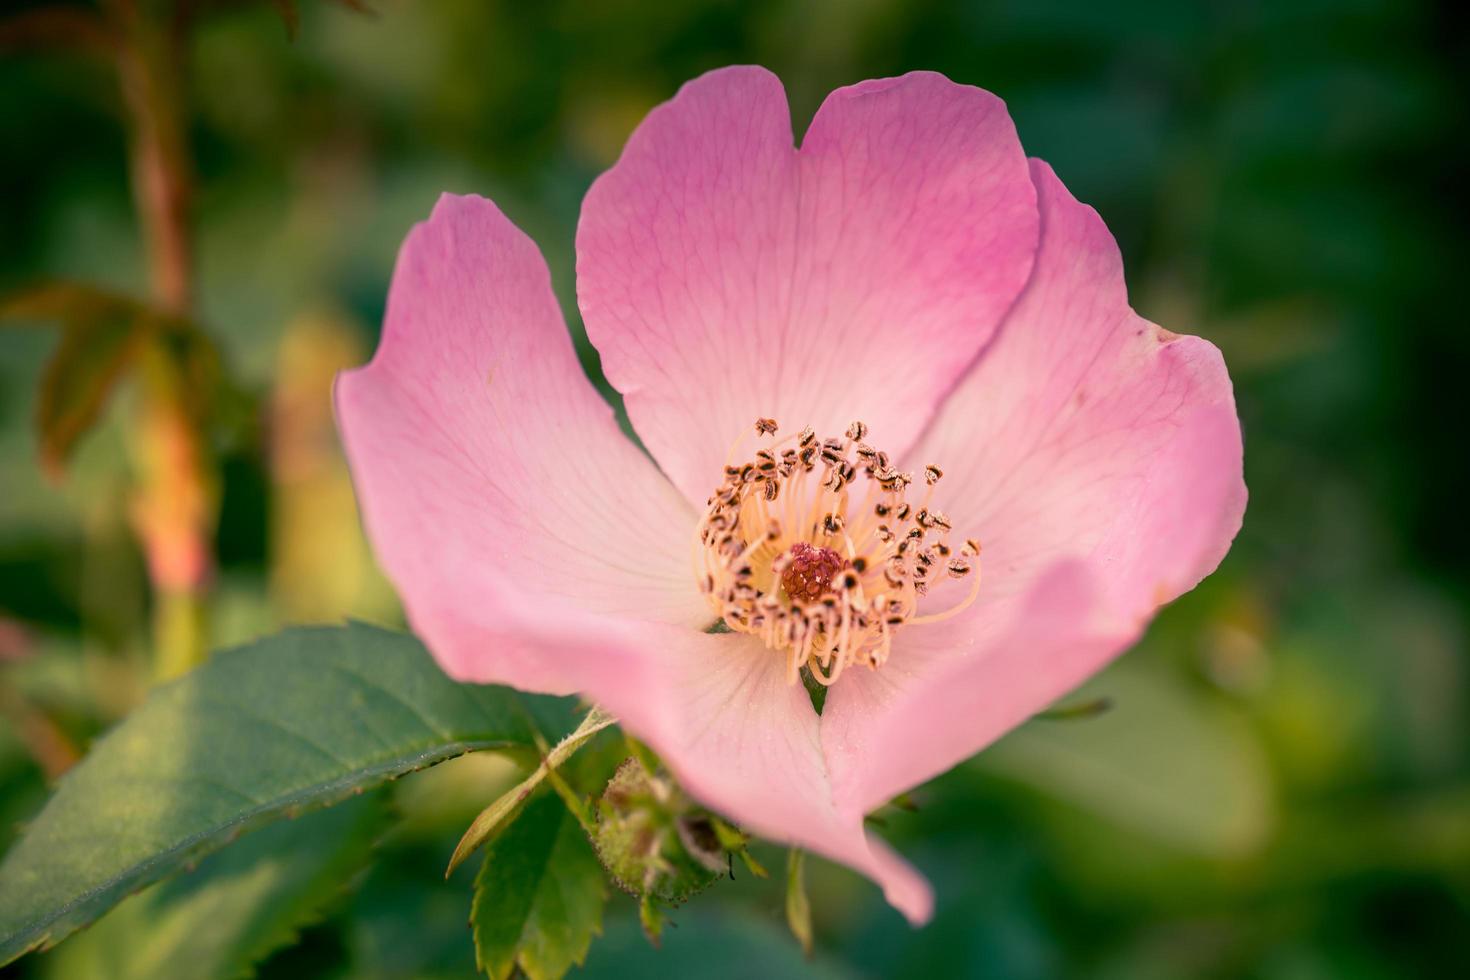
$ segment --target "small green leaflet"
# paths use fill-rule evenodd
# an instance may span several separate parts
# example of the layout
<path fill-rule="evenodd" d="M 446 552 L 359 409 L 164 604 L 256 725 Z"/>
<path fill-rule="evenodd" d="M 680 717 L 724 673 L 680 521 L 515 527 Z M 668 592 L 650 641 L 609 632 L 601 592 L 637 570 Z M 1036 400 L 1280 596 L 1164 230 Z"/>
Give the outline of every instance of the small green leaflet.
<path fill-rule="evenodd" d="M 601 932 L 602 912 L 608 893 L 603 871 L 581 826 L 557 795 L 547 793 L 535 798 L 487 845 L 485 859 L 477 878 L 471 919 L 479 967 L 495 980 L 507 980 L 518 965 L 530 980 L 556 980 L 584 961 L 593 937 Z"/>
<path fill-rule="evenodd" d="M 805 955 L 811 957 L 813 950 L 813 931 L 810 901 L 806 888 L 804 870 L 804 851 L 798 848 L 791 848 L 788 853 L 787 884 L 785 907 L 787 923 L 793 935 L 799 942 Z"/>
<path fill-rule="evenodd" d="M 445 874 L 450 875 L 460 863 L 485 842 L 532 794 L 555 768 L 563 763 L 599 732 L 615 723 L 615 719 L 595 707 L 577 728 L 553 748 L 542 762 L 525 780 L 503 795 L 478 815 L 455 848 Z"/>
<path fill-rule="evenodd" d="M 270 820 L 339 801 L 383 781 L 476 749 L 522 749 L 531 759 L 537 730 L 556 738 L 572 726 L 569 702 L 525 696 L 508 689 L 455 683 L 443 674 L 416 639 L 353 624 L 343 628 L 294 629 L 221 654 L 185 677 L 155 690 L 144 705 L 95 745 L 87 757 L 61 781 L 55 794 L 0 865 L 0 964 L 65 937 L 131 893 Z"/>

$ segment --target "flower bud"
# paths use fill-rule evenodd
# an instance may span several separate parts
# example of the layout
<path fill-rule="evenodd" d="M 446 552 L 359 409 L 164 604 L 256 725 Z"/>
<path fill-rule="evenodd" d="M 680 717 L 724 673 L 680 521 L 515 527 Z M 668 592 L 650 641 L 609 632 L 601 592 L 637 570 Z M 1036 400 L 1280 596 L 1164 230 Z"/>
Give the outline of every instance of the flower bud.
<path fill-rule="evenodd" d="M 714 816 L 694 803 L 665 775 L 651 773 L 635 758 L 625 759 L 609 782 L 598 805 L 598 818 L 594 841 L 600 859 L 616 884 L 633 896 L 676 906 L 706 887 L 728 870 L 730 857 L 718 834 Z"/>

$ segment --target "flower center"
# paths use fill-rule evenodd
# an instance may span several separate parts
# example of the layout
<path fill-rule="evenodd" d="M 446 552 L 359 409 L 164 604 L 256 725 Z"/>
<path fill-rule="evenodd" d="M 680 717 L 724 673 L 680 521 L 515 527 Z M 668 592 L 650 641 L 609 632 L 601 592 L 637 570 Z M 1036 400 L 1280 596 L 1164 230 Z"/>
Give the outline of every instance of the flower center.
<path fill-rule="evenodd" d="M 785 557 L 785 566 L 780 578 L 781 586 L 790 598 L 804 602 L 815 602 L 831 591 L 832 580 L 848 563 L 837 551 L 828 547 L 817 547 L 800 540 L 790 548 Z"/>
<path fill-rule="evenodd" d="M 748 461 L 732 464 L 745 433 L 730 450 L 723 478 L 695 532 L 695 568 L 702 590 L 730 630 L 757 635 L 769 648 L 786 653 L 788 682 L 795 683 L 805 667 L 820 684 L 831 685 L 853 662 L 876 668 L 887 660 L 897 628 L 947 619 L 971 604 L 979 593 L 978 543 L 970 539 L 957 549 L 948 545 L 949 519 L 929 502 L 943 471 L 933 465 L 924 468 L 925 491 L 915 507 L 907 498 L 914 476 L 892 468 L 888 455 L 866 444 L 867 426 L 854 421 L 843 438 L 818 439 L 811 428 L 759 448 Z M 917 615 L 918 600 L 944 579 L 972 579 L 967 595 L 946 611 Z M 770 418 L 756 421 L 757 439 L 774 436 L 779 426 Z"/>

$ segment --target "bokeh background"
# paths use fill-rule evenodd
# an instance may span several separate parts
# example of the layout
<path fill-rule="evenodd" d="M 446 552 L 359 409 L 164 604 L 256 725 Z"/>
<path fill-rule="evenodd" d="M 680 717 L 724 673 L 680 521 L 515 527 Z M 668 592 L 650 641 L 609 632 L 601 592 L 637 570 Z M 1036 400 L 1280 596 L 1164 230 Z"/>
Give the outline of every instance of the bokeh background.
<path fill-rule="evenodd" d="M 827 90 L 857 80 L 929 67 L 1004 97 L 1026 145 L 1107 219 L 1125 254 L 1133 303 L 1148 318 L 1219 344 L 1237 385 L 1251 498 L 1244 529 L 1218 574 L 1163 613 L 1142 644 L 1070 700 L 1110 696 L 1113 710 L 1085 721 L 1037 720 L 916 794 L 918 812 L 887 814 L 888 833 L 937 883 L 939 915 L 914 932 L 856 875 L 819 862 L 809 870 L 819 950 L 807 963 L 783 926 L 780 881 L 723 883 L 679 912 L 662 953 L 650 952 L 621 896 L 588 960 L 588 975 L 1380 978 L 1465 976 L 1470 959 L 1470 688 L 1466 665 L 1470 532 L 1463 381 L 1470 354 L 1465 308 L 1469 44 L 1460 7 L 1388 0 L 1234 0 L 1228 3 L 896 0 L 520 2 L 371 0 L 372 13 L 304 0 L 292 38 L 272 3 L 201 4 L 177 98 L 192 197 L 193 317 L 220 351 L 222 407 L 202 430 L 219 509 L 205 636 L 214 647 L 303 621 L 401 620 L 364 547 L 327 400 L 333 372 L 370 356 L 397 244 L 443 190 L 487 194 L 540 243 L 592 374 L 573 299 L 573 236 L 581 197 L 643 114 L 695 74 L 726 63 L 761 62 L 786 81 L 799 134 Z M 152 675 L 159 601 L 135 530 L 141 379 L 125 378 L 59 478 L 43 469 L 33 416 L 56 331 L 0 324 L 0 849 L 43 801 L 50 778 L 143 694 Z M 85 48 L 32 34 L 7 38 L 0 71 L 0 296 L 46 280 L 75 280 L 147 298 L 151 265 L 130 179 L 129 109 L 114 69 Z M 440 873 L 457 834 L 511 774 L 474 758 L 403 780 L 389 791 L 406 821 L 381 840 L 374 865 L 350 875 L 260 976 L 471 976 L 467 872 L 446 883 Z M 15 976 L 105 976 L 122 968 L 85 950 L 101 928 L 12 968 Z M 137 913 L 123 936 L 146 943 L 151 916 Z"/>

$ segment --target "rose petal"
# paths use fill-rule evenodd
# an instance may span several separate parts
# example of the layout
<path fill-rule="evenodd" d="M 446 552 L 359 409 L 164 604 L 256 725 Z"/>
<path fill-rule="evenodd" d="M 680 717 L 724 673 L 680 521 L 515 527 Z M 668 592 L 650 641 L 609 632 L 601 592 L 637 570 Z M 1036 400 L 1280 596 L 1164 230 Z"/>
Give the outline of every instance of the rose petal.
<path fill-rule="evenodd" d="M 450 674 L 463 679 L 505 682 L 533 690 L 570 691 L 576 687 L 550 655 L 508 644 L 492 645 L 483 607 L 490 599 L 523 598 L 547 616 L 563 605 L 696 627 L 712 618 L 694 584 L 690 555 L 694 515 L 679 495 L 618 429 L 609 406 L 595 393 L 579 366 L 550 285 L 546 265 L 533 243 L 491 203 L 481 198 L 446 196 L 405 241 L 395 272 L 382 341 L 370 365 L 340 376 L 336 390 L 337 413 L 367 528 L 380 562 L 396 585 L 414 627 Z"/>
<path fill-rule="evenodd" d="M 932 894 L 924 878 L 864 830 L 862 814 L 839 815 L 835 809 L 820 743 L 817 717 L 803 686 L 785 683 L 785 659 L 744 634 L 708 634 L 652 623 L 610 622 L 576 612 L 556 617 L 529 616 L 522 608 L 497 610 L 496 622 L 519 635 L 523 643 L 541 646 L 575 670 L 580 691 L 616 716 L 626 729 L 650 744 L 687 792 L 746 830 L 769 840 L 797 845 L 847 865 L 880 882 L 889 901 L 915 923 L 926 921 L 932 911 Z"/>
<path fill-rule="evenodd" d="M 889 660 L 880 670 L 850 670 L 829 693 L 821 723 L 823 743 L 839 813 L 866 813 L 972 755 L 1083 680 L 1138 637 L 1138 627 L 1103 619 L 1090 573 L 1083 563 L 1063 562 L 1032 584 L 1030 592 L 1008 596 L 943 624 L 902 630 Z"/>
<path fill-rule="evenodd" d="M 1023 589 L 1057 558 L 1084 556 L 1101 571 L 1106 591 L 1124 608 L 1140 614 L 1191 588 L 1219 563 L 1239 527 L 1245 503 L 1241 439 L 1230 380 L 1217 348 L 1203 339 L 1170 333 L 1137 316 L 1128 305 L 1121 260 L 1113 239 L 1095 211 L 1075 201 L 1047 165 L 1034 162 L 1044 231 L 1035 274 L 993 345 L 955 391 L 910 457 L 910 464 L 935 461 L 946 471 L 940 494 L 955 525 L 981 540 L 989 589 L 1007 592 Z"/>
<path fill-rule="evenodd" d="M 823 434 L 839 435 L 854 418 L 870 424 L 876 442 L 895 454 L 908 446 L 1014 300 L 1029 274 L 1037 237 L 1035 195 L 1013 126 L 999 98 L 926 71 L 839 89 L 826 99 L 796 152 L 782 84 L 763 68 L 741 67 L 715 71 L 685 85 L 674 99 L 654 110 L 632 136 L 619 162 L 596 182 L 585 200 L 577 235 L 579 300 L 588 332 L 645 445 L 690 500 L 700 505 L 718 482 L 728 447 L 759 416 L 774 417 L 791 431 L 810 424 Z"/>
<path fill-rule="evenodd" d="M 1203 339 L 1173 335 L 1140 318 L 1128 307 L 1117 247 L 1096 212 L 1075 201 L 1045 164 L 1034 164 L 1043 227 L 1035 274 L 992 345 L 952 395 L 909 459 L 913 467 L 932 460 L 946 471 L 938 489 L 958 534 L 981 540 L 982 600 L 955 621 L 901 630 L 890 662 L 877 674 L 844 679 L 830 695 L 823 718 L 824 738 L 841 806 L 864 809 L 955 764 L 1070 689 L 1134 640 L 1158 606 L 1192 587 L 1219 563 L 1240 525 L 1245 502 L 1240 431 L 1229 378 L 1218 351 Z M 952 600 L 952 592 L 931 599 L 936 606 Z"/>

